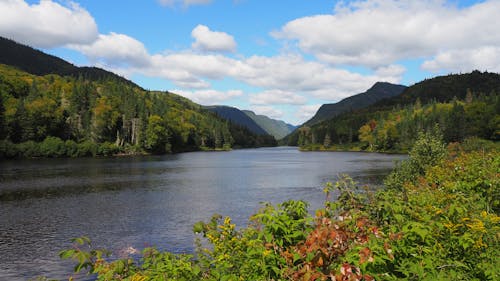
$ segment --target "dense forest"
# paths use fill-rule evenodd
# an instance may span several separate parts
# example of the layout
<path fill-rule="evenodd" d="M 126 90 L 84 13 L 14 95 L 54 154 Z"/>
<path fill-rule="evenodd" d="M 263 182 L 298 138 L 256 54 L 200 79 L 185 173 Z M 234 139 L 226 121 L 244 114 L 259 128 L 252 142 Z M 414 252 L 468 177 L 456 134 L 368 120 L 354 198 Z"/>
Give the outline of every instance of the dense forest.
<path fill-rule="evenodd" d="M 474 72 L 467 74 L 443 76 L 423 81 L 408 88 L 400 95 L 392 98 L 382 100 L 367 108 L 342 114 L 329 120 L 310 126 L 303 126 L 287 137 L 284 142 L 290 145 L 299 145 L 305 150 L 335 149 L 339 147 L 361 149 L 375 151 L 407 151 L 415 141 L 418 132 L 438 130 L 444 137 L 444 141 L 448 142 L 461 141 L 468 137 L 478 137 L 489 140 L 500 140 L 500 74 Z"/>
<path fill-rule="evenodd" d="M 95 80 L 87 79 L 82 76 L 76 77 L 51 74 L 40 76 L 27 73 L 10 66 L 0 65 L 0 140 L 0 152 L 2 157 L 68 156 L 73 157 L 99 155 L 110 155 L 120 153 L 162 153 L 188 151 L 203 149 L 228 149 L 234 146 L 246 147 L 276 145 L 273 137 L 256 135 L 245 128 L 234 125 L 205 110 L 200 106 L 184 98 L 169 92 L 146 91 L 131 83 L 127 83 L 113 75 Z"/>

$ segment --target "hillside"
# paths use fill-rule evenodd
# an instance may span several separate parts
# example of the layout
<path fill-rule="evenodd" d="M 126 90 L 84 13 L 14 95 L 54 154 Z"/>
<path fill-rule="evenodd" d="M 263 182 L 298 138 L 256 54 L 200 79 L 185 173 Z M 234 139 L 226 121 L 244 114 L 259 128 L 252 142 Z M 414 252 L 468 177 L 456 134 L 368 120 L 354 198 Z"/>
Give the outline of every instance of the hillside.
<path fill-rule="evenodd" d="M 269 134 L 273 136 L 277 139 L 281 139 L 295 130 L 297 127 L 293 125 L 285 123 L 284 121 L 273 119 L 263 115 L 258 115 L 251 111 L 247 110 L 243 110 L 244 113 L 253 120 L 263 129 Z"/>
<path fill-rule="evenodd" d="M 380 101 L 375 105 L 376 107 L 413 104 L 418 98 L 423 105 L 431 101 L 446 102 L 456 98 L 461 99 L 465 99 L 468 92 L 478 94 L 489 94 L 493 92 L 500 93 L 500 73 L 481 72 L 476 70 L 470 73 L 446 75 L 424 80 L 413 85 L 404 91 L 398 96 L 393 98 Z"/>
<path fill-rule="evenodd" d="M 322 121 L 330 119 L 343 113 L 367 107 L 381 100 L 393 97 L 401 94 L 407 87 L 402 85 L 398 85 L 385 82 L 377 82 L 369 89 L 366 92 L 354 95 L 332 104 L 326 104 L 322 105 L 313 117 L 303 125 L 310 126 L 319 123 Z"/>
<path fill-rule="evenodd" d="M 264 135 L 269 134 L 262 127 L 258 125 L 255 121 L 242 111 L 236 108 L 228 106 L 206 106 L 205 108 L 210 111 L 216 113 L 220 117 L 228 120 L 235 124 L 246 127 L 252 132 L 259 135 Z"/>
<path fill-rule="evenodd" d="M 31 74 L 38 75 L 56 74 L 60 76 L 71 76 L 76 78 L 81 77 L 92 80 L 114 79 L 132 86 L 139 87 L 138 85 L 126 79 L 111 72 L 95 67 L 78 67 L 60 58 L 44 53 L 40 51 L 0 36 L 0 64 L 10 65 Z"/>
<path fill-rule="evenodd" d="M 460 141 L 470 137 L 476 137 L 492 140 L 500 140 L 500 75 L 492 73 L 475 71 L 467 74 L 456 74 L 428 79 L 418 83 L 406 89 L 401 95 L 382 100 L 366 108 L 341 114 L 331 119 L 320 122 L 310 126 L 302 126 L 284 140 L 289 145 L 297 145 L 307 149 L 325 149 L 339 147 L 352 148 L 352 144 L 357 144 L 355 149 L 364 149 L 382 151 L 406 151 L 411 146 L 420 131 L 438 131 L 447 142 L 454 141 Z"/>
<path fill-rule="evenodd" d="M 161 153 L 188 151 L 204 149 L 228 149 L 233 146 L 246 147 L 275 145 L 275 140 L 266 136 L 260 136 L 251 132 L 247 129 L 230 123 L 189 100 L 170 92 L 146 91 L 133 83 L 109 72 L 93 68 L 89 75 L 84 75 L 87 68 L 78 68 L 60 59 L 7 40 L 2 40 L 3 53 L 0 57 L 13 65 L 0 64 L 0 157 L 43 157 L 107 155 L 119 153 Z M 24 67 L 39 74 L 30 73 L 20 69 Z M 10 57 L 5 54 L 23 54 Z M 50 74 L 55 72 L 69 75 Z"/>

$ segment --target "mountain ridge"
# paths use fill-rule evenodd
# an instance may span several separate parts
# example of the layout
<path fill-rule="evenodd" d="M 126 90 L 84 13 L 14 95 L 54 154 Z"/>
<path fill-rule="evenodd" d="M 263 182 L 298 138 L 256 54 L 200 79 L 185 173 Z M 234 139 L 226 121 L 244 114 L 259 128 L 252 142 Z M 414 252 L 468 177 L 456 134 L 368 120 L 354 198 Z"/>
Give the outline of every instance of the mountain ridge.
<path fill-rule="evenodd" d="M 247 115 L 241 110 L 235 107 L 222 105 L 214 105 L 212 106 L 204 106 L 204 108 L 216 114 L 220 117 L 228 120 L 234 123 L 247 128 L 254 133 L 261 135 L 269 134 L 261 127 L 251 118 Z"/>
<path fill-rule="evenodd" d="M 81 77 L 92 80 L 115 79 L 135 87 L 142 88 L 142 87 L 127 79 L 109 71 L 96 67 L 90 67 L 86 66 L 80 67 L 74 65 L 61 58 L 45 53 L 29 46 L 18 43 L 16 41 L 6 38 L 0 36 L 0 64 L 10 65 L 31 74 L 41 76 L 51 74 L 56 74 L 62 76 L 71 76 L 76 78 Z"/>
<path fill-rule="evenodd" d="M 384 99 L 396 96 L 402 93 L 408 86 L 394 84 L 386 82 L 377 82 L 366 91 L 343 99 L 337 103 L 323 104 L 312 118 L 305 122 L 303 125 L 310 126 L 332 118 L 346 112 L 363 108 Z"/>
<path fill-rule="evenodd" d="M 285 122 L 285 121 L 274 119 L 264 115 L 260 115 L 256 114 L 252 111 L 248 110 L 241 110 L 251 118 L 262 128 L 269 134 L 274 136 L 277 139 L 282 139 L 287 135 L 295 130 L 297 126 L 292 125 Z"/>

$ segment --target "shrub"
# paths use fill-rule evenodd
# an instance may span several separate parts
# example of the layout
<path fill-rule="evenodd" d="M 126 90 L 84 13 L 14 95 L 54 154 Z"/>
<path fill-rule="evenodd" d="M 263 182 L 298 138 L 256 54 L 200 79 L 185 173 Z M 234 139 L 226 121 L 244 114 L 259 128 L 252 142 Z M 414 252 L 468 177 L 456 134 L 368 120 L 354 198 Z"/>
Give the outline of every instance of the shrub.
<path fill-rule="evenodd" d="M 57 137 L 48 136 L 43 142 L 41 142 L 39 147 L 40 151 L 39 152 L 40 156 L 45 157 L 61 157 L 66 156 L 66 146 L 64 141 Z"/>

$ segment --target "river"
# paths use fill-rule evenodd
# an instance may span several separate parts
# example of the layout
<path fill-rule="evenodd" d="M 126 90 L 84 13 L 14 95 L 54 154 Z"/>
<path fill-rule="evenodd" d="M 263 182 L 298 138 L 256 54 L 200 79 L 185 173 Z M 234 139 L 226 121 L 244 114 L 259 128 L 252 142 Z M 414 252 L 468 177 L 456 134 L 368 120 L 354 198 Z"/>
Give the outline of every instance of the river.
<path fill-rule="evenodd" d="M 406 157 L 401 155 L 347 152 L 299 152 L 295 147 L 268 148 L 236 150 L 228 152 L 197 152 L 163 156 L 63 159 L 32 159 L 0 162 L 0 280 L 25 280 L 41 275 L 52 278 L 67 279 L 74 263 L 69 261 L 61 261 L 58 257 L 58 251 L 71 247 L 70 238 L 86 235 L 93 241 L 95 246 L 110 249 L 118 258 L 128 246 L 139 249 L 150 246 L 175 252 L 192 252 L 194 236 L 191 230 L 194 223 L 201 220 L 207 221 L 214 213 L 230 216 L 237 225 L 245 226 L 250 215 L 258 211 L 261 202 L 278 203 L 288 199 L 303 200 L 310 202 L 312 210 L 321 207 L 324 199 L 322 188 L 326 182 L 334 181 L 340 173 L 346 173 L 362 184 L 378 185 L 393 166 L 395 161 Z"/>

